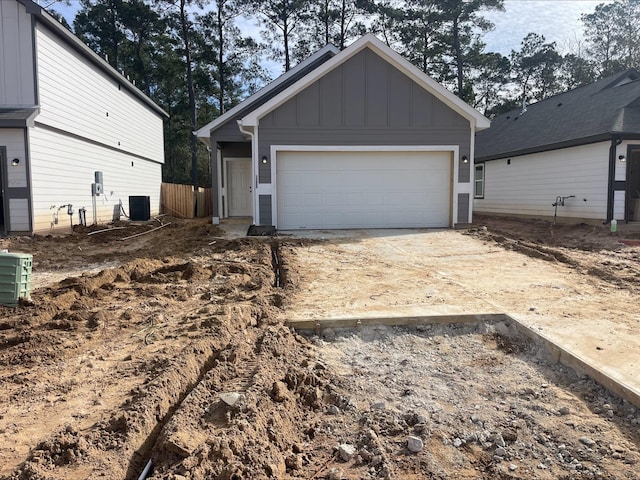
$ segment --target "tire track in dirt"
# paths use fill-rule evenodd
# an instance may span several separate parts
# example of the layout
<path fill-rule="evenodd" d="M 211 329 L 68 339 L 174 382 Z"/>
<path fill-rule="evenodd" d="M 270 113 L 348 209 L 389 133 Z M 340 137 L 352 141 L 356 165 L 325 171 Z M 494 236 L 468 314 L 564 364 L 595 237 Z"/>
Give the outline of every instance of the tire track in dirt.
<path fill-rule="evenodd" d="M 562 247 L 550 247 L 522 240 L 508 238 L 497 229 L 490 231 L 481 228 L 470 230 L 469 234 L 487 241 L 492 241 L 504 248 L 522 253 L 532 258 L 540 259 L 551 262 L 559 262 L 574 268 L 579 272 L 593 276 L 611 283 L 616 286 L 634 290 L 640 289 L 640 268 L 637 262 L 640 258 L 640 254 L 634 253 L 629 254 L 630 262 L 603 262 L 599 256 L 593 258 L 587 253 Z"/>

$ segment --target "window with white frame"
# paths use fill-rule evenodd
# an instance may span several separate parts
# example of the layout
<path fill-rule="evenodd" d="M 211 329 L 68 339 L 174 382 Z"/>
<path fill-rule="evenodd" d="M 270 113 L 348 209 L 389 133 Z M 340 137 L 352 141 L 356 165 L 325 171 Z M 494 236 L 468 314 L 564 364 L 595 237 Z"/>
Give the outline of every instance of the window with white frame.
<path fill-rule="evenodd" d="M 482 164 L 475 165 L 475 177 L 474 194 L 474 198 L 484 198 L 484 163 Z"/>

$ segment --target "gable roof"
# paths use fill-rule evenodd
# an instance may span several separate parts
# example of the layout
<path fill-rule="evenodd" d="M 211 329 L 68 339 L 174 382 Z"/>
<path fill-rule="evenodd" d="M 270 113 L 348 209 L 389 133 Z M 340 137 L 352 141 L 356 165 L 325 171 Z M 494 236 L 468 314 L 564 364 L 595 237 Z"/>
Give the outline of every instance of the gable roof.
<path fill-rule="evenodd" d="M 291 82 L 307 73 L 317 66 L 325 57 L 332 57 L 339 53 L 339 49 L 330 43 L 300 63 L 274 80 L 234 107 L 196 131 L 196 136 L 208 143 L 211 132 L 235 117 L 259 104 L 260 101 L 267 101 L 268 95 L 274 95 L 281 89 L 286 87 L 287 82 Z"/>
<path fill-rule="evenodd" d="M 491 128 L 478 134 L 476 138 L 476 160 L 483 161 L 544 151 L 607 140 L 613 135 L 633 135 L 640 136 L 640 73 L 632 68 L 528 106 L 523 114 L 521 109 L 515 109 L 493 119 Z"/>
<path fill-rule="evenodd" d="M 395 67 L 460 115 L 470 121 L 476 131 L 488 128 L 491 122 L 479 112 L 420 70 L 396 52 L 391 49 L 372 34 L 367 34 L 298 81 L 241 119 L 241 125 L 245 127 L 254 127 L 258 125 L 260 118 L 272 111 L 332 70 L 342 64 L 362 50 L 368 48 Z"/>
<path fill-rule="evenodd" d="M 169 118 L 168 114 L 144 93 L 135 86 L 123 75 L 114 68 L 77 37 L 54 17 L 49 14 L 45 9 L 31 0 L 15 0 L 25 7 L 27 13 L 34 16 L 40 22 L 45 25 L 66 43 L 79 53 L 96 67 L 104 72 L 146 105 L 160 115 Z"/>

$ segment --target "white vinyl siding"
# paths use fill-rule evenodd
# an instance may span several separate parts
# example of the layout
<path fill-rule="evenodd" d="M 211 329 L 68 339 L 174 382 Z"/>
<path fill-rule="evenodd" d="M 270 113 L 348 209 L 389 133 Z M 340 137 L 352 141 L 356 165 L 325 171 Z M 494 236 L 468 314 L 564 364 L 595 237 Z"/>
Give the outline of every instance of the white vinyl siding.
<path fill-rule="evenodd" d="M 7 188 L 21 188 L 26 187 L 28 182 L 27 177 L 27 168 L 26 170 L 27 161 L 25 155 L 25 131 L 22 129 L 0 129 L 0 146 L 6 147 L 6 160 L 5 171 L 7 174 Z M 18 160 L 17 165 L 15 165 L 14 159 Z"/>
<path fill-rule="evenodd" d="M 540 216 L 553 216 L 556 196 L 576 196 L 565 201 L 565 206 L 558 208 L 558 216 L 571 218 L 606 219 L 608 177 L 609 141 L 596 144 L 587 145 L 510 158 L 510 165 L 507 158 L 485 162 L 484 198 L 474 200 L 474 211 L 480 213 L 510 214 Z"/>
<path fill-rule="evenodd" d="M 30 133 L 31 145 L 32 183 L 34 219 L 34 231 L 43 233 L 55 229 L 68 229 L 70 223 L 65 209 L 60 210 L 58 225 L 53 224 L 54 216 L 58 207 L 71 203 L 74 209 L 74 224 L 78 223 L 77 210 L 83 206 L 86 210 L 87 221 L 90 225 L 93 221 L 91 185 L 94 181 L 94 171 L 102 171 L 104 176 L 104 194 L 97 197 L 98 224 L 113 221 L 114 211 L 121 199 L 127 215 L 129 212 L 128 197 L 132 195 L 141 196 L 150 196 L 152 216 L 159 213 L 161 178 L 161 164 L 145 160 L 41 128 L 36 127 Z"/>
<path fill-rule="evenodd" d="M 450 227 L 451 201 L 451 152 L 371 151 L 332 151 L 302 152 L 277 152 L 277 228 L 284 230 L 306 228 L 392 228 L 415 227 Z"/>
<path fill-rule="evenodd" d="M 16 1 L 10 1 L 0 0 L 0 105 L 28 106 L 35 105 L 34 68 L 32 30 L 31 16 L 26 13 L 25 7 Z"/>
<path fill-rule="evenodd" d="M 139 155 L 157 162 L 164 162 L 162 118 L 125 89 L 120 87 L 118 83 L 100 70 L 39 23 L 36 30 L 37 40 L 38 73 L 41 113 L 37 118 L 37 122 L 92 140 L 101 144 Z"/>

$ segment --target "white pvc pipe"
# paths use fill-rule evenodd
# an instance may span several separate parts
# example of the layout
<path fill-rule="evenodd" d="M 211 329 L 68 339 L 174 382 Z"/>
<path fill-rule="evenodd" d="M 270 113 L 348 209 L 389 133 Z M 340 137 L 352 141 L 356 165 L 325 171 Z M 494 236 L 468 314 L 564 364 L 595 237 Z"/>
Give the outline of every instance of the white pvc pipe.
<path fill-rule="evenodd" d="M 152 466 L 152 460 L 150 459 L 147 463 L 144 469 L 138 479 L 139 480 L 145 480 L 145 479 L 149 472 Z"/>

